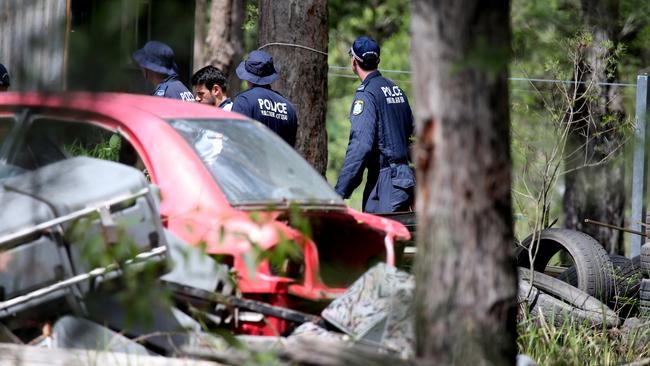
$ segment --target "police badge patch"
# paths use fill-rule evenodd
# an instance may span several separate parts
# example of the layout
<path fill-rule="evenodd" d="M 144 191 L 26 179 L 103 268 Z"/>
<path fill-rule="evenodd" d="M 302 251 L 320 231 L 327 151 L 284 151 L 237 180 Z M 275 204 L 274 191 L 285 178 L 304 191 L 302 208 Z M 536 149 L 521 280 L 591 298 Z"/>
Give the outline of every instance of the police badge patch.
<path fill-rule="evenodd" d="M 157 89 L 155 90 L 154 95 L 164 97 L 167 89 L 168 87 L 168 85 L 162 84 L 163 85 L 159 85 Z"/>
<path fill-rule="evenodd" d="M 353 115 L 358 115 L 362 113 L 363 112 L 364 102 L 363 100 L 355 100 L 353 104 L 353 109 L 352 111 Z"/>

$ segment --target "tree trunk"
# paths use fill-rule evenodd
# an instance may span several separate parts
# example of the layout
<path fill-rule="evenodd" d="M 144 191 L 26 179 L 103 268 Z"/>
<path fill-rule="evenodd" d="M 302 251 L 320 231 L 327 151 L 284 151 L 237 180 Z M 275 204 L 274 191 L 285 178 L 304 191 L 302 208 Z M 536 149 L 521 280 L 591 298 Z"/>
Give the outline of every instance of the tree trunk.
<path fill-rule="evenodd" d="M 509 4 L 507 0 L 415 0 L 412 16 L 412 60 L 414 71 L 417 125 L 416 163 L 417 167 L 417 204 L 418 219 L 416 273 L 416 321 L 417 355 L 425 360 L 423 364 L 448 365 L 514 365 L 516 353 L 516 275 L 512 251 L 514 242 L 511 200 L 511 167 L 507 71 L 510 52 Z"/>
<path fill-rule="evenodd" d="M 325 124 L 327 100 L 327 76 L 328 68 L 326 55 L 328 44 L 328 15 L 327 0 L 259 0 L 259 22 L 258 35 L 260 46 L 273 55 L 274 63 L 280 67 L 280 79 L 274 83 L 273 87 L 291 101 L 297 109 L 298 123 L 296 150 L 324 176 L 327 165 L 327 133 Z M 270 43 L 285 43 L 308 47 L 314 50 L 284 45 L 266 45 Z"/>
<path fill-rule="evenodd" d="M 624 120 L 624 110 L 620 87 L 613 85 L 597 85 L 593 84 L 588 92 L 584 86 L 578 88 L 579 92 L 586 93 L 586 102 L 580 100 L 573 118 L 576 122 L 572 128 L 569 138 L 565 165 L 569 172 L 565 178 L 564 210 L 566 227 L 585 232 L 595 238 L 611 253 L 620 253 L 623 249 L 623 236 L 620 231 L 585 223 L 583 219 L 590 219 L 624 227 L 624 161 L 616 158 L 621 149 L 623 138 L 620 131 L 620 127 Z M 582 15 L 593 38 L 593 42 L 583 49 L 575 79 L 595 83 L 604 81 L 613 82 L 618 79 L 618 73 L 609 43 L 615 47 L 620 29 L 618 23 L 618 0 L 582 0 Z"/>
<path fill-rule="evenodd" d="M 195 19 L 194 34 L 193 57 L 193 64 L 192 66 L 193 70 L 197 70 L 205 65 L 205 46 L 207 25 L 208 21 L 206 17 L 207 9 L 207 0 L 195 0 Z"/>
<path fill-rule="evenodd" d="M 206 36 L 205 28 L 201 28 L 201 23 L 205 24 L 207 7 L 205 0 L 197 0 L 195 36 L 195 60 L 194 69 L 197 70 L 205 65 L 210 64 L 222 70 L 228 77 L 228 85 L 227 96 L 234 97 L 240 90 L 240 81 L 237 76 L 235 70 L 243 55 L 243 43 L 244 39 L 243 24 L 245 20 L 245 0 L 212 0 L 209 9 L 209 19 Z"/>

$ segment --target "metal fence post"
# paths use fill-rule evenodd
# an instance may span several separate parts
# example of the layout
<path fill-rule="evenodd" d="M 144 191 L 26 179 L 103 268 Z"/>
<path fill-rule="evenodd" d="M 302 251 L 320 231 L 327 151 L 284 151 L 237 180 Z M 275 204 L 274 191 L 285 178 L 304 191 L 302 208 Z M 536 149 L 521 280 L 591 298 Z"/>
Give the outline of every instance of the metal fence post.
<path fill-rule="evenodd" d="M 643 219 L 643 215 L 645 199 L 646 177 L 646 132 L 648 97 L 648 75 L 637 75 L 636 94 L 635 143 L 634 148 L 632 186 L 632 203 L 630 223 L 632 229 L 642 232 L 640 223 Z M 638 235 L 632 235 L 631 240 L 631 257 L 639 255 L 641 246 L 643 241 L 642 237 Z"/>

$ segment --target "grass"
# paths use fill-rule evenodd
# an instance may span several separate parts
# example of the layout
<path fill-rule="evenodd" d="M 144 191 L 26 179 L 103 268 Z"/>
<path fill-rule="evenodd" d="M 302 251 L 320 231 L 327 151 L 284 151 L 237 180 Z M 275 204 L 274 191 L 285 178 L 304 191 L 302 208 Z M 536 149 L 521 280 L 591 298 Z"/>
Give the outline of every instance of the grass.
<path fill-rule="evenodd" d="M 520 312 L 517 343 L 518 351 L 531 357 L 540 365 L 620 365 L 647 359 L 642 365 L 650 365 L 650 329 L 650 314 L 637 315 L 639 303 L 639 292 L 631 287 L 640 281 L 640 273 L 630 274 L 620 273 L 618 267 L 613 277 L 617 285 L 615 291 L 625 291 L 625 293 L 615 293 L 616 302 L 610 306 L 618 313 L 621 319 L 620 326 L 608 329 L 565 319 L 562 326 L 554 325 L 554 319 L 540 317 L 536 318 L 527 312 Z M 630 319 L 635 325 L 624 324 L 625 319 L 632 316 L 640 316 L 636 320 Z"/>
<path fill-rule="evenodd" d="M 650 357 L 650 318 L 639 319 L 638 327 L 620 326 L 616 328 L 607 329 L 594 327 L 587 324 L 572 323 L 568 321 L 561 326 L 554 326 L 552 319 L 536 318 L 529 314 L 523 314 L 518 323 L 518 351 L 531 357 L 540 365 L 618 365 L 641 360 Z"/>

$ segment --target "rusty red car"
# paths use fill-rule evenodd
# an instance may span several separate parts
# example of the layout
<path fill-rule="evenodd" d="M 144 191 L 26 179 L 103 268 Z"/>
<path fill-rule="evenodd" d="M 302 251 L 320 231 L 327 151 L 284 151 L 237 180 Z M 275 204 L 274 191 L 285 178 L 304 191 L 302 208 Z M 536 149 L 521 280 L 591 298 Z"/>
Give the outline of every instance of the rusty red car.
<path fill-rule="evenodd" d="M 95 156 L 114 160 L 140 168 L 161 191 L 160 213 L 167 229 L 192 245 L 204 245 L 207 252 L 233 268 L 241 296 L 276 305 L 301 309 L 317 306 L 338 295 L 371 265 L 378 261 L 395 262 L 395 243 L 409 239 L 410 234 L 402 224 L 382 217 L 361 213 L 347 207 L 326 181 L 294 150 L 265 126 L 240 115 L 203 105 L 147 96 L 110 93 L 70 93 L 64 94 L 0 93 L 0 161 L 3 165 L 0 175 L 19 170 L 30 170 L 79 154 L 79 150 L 92 149 Z M 242 320 L 237 327 L 241 332 L 249 334 L 273 334 L 286 328 L 284 320 L 252 318 Z M 270 262 L 267 256 L 255 257 L 254 253 L 272 253 L 285 241 L 299 247 L 299 254 L 289 257 L 279 264 Z M 110 149 L 120 145 L 119 154 Z M 302 229 L 305 222 L 309 232 Z"/>

